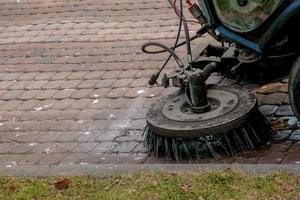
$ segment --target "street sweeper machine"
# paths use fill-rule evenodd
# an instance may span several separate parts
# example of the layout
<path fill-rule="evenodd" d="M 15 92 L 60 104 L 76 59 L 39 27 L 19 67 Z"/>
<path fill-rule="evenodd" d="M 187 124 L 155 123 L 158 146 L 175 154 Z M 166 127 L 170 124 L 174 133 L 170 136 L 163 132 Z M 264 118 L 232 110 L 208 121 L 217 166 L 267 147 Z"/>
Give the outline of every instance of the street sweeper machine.
<path fill-rule="evenodd" d="M 300 59 L 299 54 L 300 28 L 300 0 L 197 0 L 168 0 L 179 21 L 178 32 L 174 45 L 170 47 L 157 42 L 148 42 L 141 47 L 144 53 L 154 54 L 167 52 L 169 56 L 159 71 L 152 75 L 149 81 L 149 85 L 154 85 L 159 78 L 162 71 L 170 59 L 175 59 L 177 66 L 171 74 L 164 74 L 161 79 L 163 87 L 174 86 L 179 90 L 162 98 L 149 107 L 146 117 L 147 126 L 144 131 L 145 145 L 154 156 L 165 156 L 176 160 L 198 158 L 209 156 L 218 157 L 224 155 L 235 155 L 243 151 L 252 150 L 268 142 L 272 136 L 273 131 L 268 121 L 258 110 L 258 104 L 254 95 L 242 86 L 244 82 L 257 82 L 261 83 L 274 80 L 279 77 L 284 77 L 290 73 L 289 84 L 289 97 L 295 115 L 299 118 L 300 110 Z M 199 53 L 192 52 L 191 45 L 191 40 L 201 40 L 204 34 L 209 34 L 216 42 L 203 47 Z M 222 84 L 209 85 L 206 81 L 214 73 L 219 73 L 223 78 L 234 80 L 235 84 L 226 85 Z M 182 61 L 176 53 L 176 47 L 186 45 L 186 61 Z M 188 22 L 199 24 L 199 29 L 194 36 L 189 36 Z M 188 9 L 195 19 L 187 19 L 184 14 Z M 185 41 L 179 42 L 182 28 L 185 34 Z M 151 46 L 158 47 L 161 50 L 151 50 Z"/>

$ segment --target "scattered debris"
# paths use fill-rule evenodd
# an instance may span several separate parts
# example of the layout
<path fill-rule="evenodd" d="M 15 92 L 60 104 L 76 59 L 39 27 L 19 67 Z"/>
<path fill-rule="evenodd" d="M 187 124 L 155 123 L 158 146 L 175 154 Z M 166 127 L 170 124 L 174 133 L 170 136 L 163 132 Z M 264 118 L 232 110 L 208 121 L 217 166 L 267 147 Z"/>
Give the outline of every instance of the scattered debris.
<path fill-rule="evenodd" d="M 23 133 L 18 133 L 14 136 L 17 137 L 24 135 Z"/>
<path fill-rule="evenodd" d="M 12 161 L 11 164 L 13 165 L 17 165 L 16 161 Z"/>
<path fill-rule="evenodd" d="M 44 108 L 42 107 L 35 107 L 34 110 L 39 111 L 40 111 Z"/>
<path fill-rule="evenodd" d="M 48 154 L 54 151 L 55 150 L 55 146 L 56 147 L 60 144 L 56 144 L 52 146 L 45 149 L 44 150 L 45 153 Z M 53 147 L 52 149 L 50 148 Z"/>
<path fill-rule="evenodd" d="M 44 152 L 47 154 L 48 154 L 52 151 L 51 150 L 50 148 L 46 148 L 45 150 L 44 148 Z"/>
<path fill-rule="evenodd" d="M 48 105 L 43 105 L 44 108 L 47 108 L 52 106 L 54 104 L 46 104 Z"/>
<path fill-rule="evenodd" d="M 142 94 L 146 91 L 142 90 L 139 90 L 138 89 L 137 94 Z"/>
<path fill-rule="evenodd" d="M 137 157 L 133 159 L 135 160 L 141 160 L 145 157 L 140 156 L 142 157 Z"/>
<path fill-rule="evenodd" d="M 46 109 L 52 106 L 54 104 L 46 104 L 48 105 L 43 105 L 39 107 L 35 107 L 34 110 L 39 111 L 44 110 L 42 109 Z"/>
<path fill-rule="evenodd" d="M 98 98 L 97 100 L 96 98 L 92 103 L 94 104 L 99 102 Z"/>
<path fill-rule="evenodd" d="M 288 121 L 289 121 L 288 119 L 280 118 L 276 118 L 271 120 L 271 125 L 273 129 L 273 130 L 277 131 L 282 130 L 286 130 L 292 128 L 294 128 L 294 126 L 289 125 Z"/>
<path fill-rule="evenodd" d="M 120 133 L 122 136 L 126 136 L 130 134 L 130 128 L 125 128 L 123 129 L 122 129 Z"/>
<path fill-rule="evenodd" d="M 115 117 L 115 115 L 114 114 L 110 114 L 109 117 L 110 119 L 114 119 Z"/>

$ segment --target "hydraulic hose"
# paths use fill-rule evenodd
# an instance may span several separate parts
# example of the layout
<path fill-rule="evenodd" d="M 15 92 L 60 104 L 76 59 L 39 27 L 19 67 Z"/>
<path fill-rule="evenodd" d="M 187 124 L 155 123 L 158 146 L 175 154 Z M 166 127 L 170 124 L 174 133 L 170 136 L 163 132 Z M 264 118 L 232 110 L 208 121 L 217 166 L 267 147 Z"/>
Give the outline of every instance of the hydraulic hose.
<path fill-rule="evenodd" d="M 165 45 L 158 42 L 147 42 L 146 45 L 151 46 L 156 46 L 161 48 L 168 52 L 171 55 L 168 57 L 173 57 L 180 68 L 183 68 L 184 66 L 182 62 L 175 52 L 171 49 Z"/>
<path fill-rule="evenodd" d="M 176 54 L 175 52 L 176 48 L 186 44 L 187 51 L 188 57 L 188 63 L 192 63 L 192 58 L 190 41 L 191 41 L 197 38 L 198 36 L 196 35 L 191 38 L 189 36 L 189 31 L 187 23 L 183 14 L 183 4 L 182 0 L 180 0 L 180 14 L 181 16 L 177 34 L 175 42 L 173 46 L 174 47 L 167 47 L 166 45 L 156 42 L 149 42 L 145 43 L 142 47 L 142 51 L 145 53 L 150 54 L 155 54 L 167 52 L 170 54 L 160 69 L 157 73 L 153 74 L 149 81 L 149 85 L 154 85 L 156 82 L 161 72 L 165 67 L 173 56 L 176 62 L 181 68 L 184 67 L 182 62 Z M 180 36 L 182 25 L 183 23 L 185 34 L 186 40 L 178 44 L 178 43 Z M 150 46 L 157 46 L 161 48 L 162 48 L 162 50 L 156 51 L 150 51 L 145 48 L 149 47 Z M 176 6 L 176 0 L 172 4 L 172 0 L 168 0 L 169 3 L 178 14 L 179 12 Z"/>
<path fill-rule="evenodd" d="M 148 47 L 152 45 L 148 45 L 146 42 L 142 47 L 142 51 L 145 53 L 150 54 L 158 54 L 168 52 L 165 50 L 151 51 L 147 50 L 147 46 Z M 186 41 L 184 41 L 179 43 L 174 47 L 168 47 L 172 50 L 176 50 L 175 49 L 182 46 L 186 44 Z M 198 35 L 195 35 L 191 37 L 189 41 L 192 41 L 199 37 Z"/>

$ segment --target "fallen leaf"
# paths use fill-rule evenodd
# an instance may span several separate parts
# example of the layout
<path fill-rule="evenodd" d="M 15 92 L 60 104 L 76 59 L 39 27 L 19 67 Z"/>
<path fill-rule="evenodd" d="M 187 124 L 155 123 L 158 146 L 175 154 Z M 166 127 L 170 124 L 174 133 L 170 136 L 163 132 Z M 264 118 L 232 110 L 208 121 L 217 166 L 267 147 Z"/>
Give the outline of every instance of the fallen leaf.
<path fill-rule="evenodd" d="M 12 191 L 16 192 L 18 189 L 18 188 L 15 182 L 13 182 L 9 185 L 9 189 Z"/>
<path fill-rule="evenodd" d="M 293 189 L 288 183 L 284 181 L 280 181 L 280 184 L 283 190 L 287 192 L 289 192 L 293 191 Z"/>
<path fill-rule="evenodd" d="M 184 192 L 188 192 L 188 187 L 183 185 L 182 187 L 181 185 L 181 190 Z"/>
<path fill-rule="evenodd" d="M 71 183 L 71 180 L 66 178 L 60 181 L 55 182 L 54 184 L 55 188 L 59 190 L 63 190 L 68 188 L 70 183 Z"/>
<path fill-rule="evenodd" d="M 274 131 L 275 130 L 280 130 L 288 128 L 287 123 L 283 120 L 273 120 L 271 123 L 271 125 Z"/>

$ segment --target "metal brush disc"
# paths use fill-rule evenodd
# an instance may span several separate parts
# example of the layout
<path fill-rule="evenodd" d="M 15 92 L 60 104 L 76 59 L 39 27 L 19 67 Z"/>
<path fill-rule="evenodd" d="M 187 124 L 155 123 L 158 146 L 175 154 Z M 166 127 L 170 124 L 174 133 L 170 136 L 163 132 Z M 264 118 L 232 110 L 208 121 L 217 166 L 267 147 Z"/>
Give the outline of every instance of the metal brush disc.
<path fill-rule="evenodd" d="M 211 106 L 210 112 L 202 113 L 193 113 L 190 108 L 185 102 L 185 93 L 176 92 L 167 96 L 163 97 L 149 108 L 146 117 L 147 125 L 151 131 L 155 132 L 155 134 L 167 137 L 196 138 L 212 135 L 216 135 L 226 133 L 238 127 L 246 121 L 251 112 L 257 109 L 257 104 L 255 96 L 245 89 L 235 86 L 212 86 L 208 88 L 208 100 Z"/>

